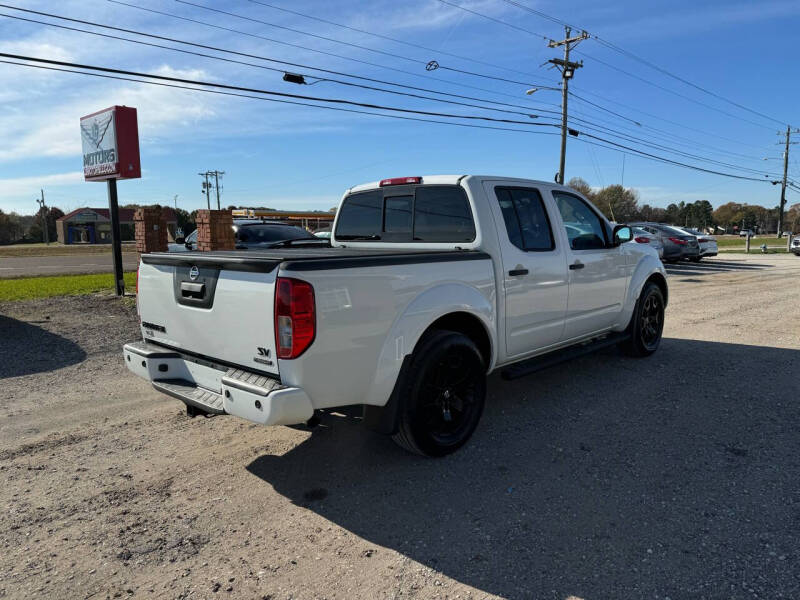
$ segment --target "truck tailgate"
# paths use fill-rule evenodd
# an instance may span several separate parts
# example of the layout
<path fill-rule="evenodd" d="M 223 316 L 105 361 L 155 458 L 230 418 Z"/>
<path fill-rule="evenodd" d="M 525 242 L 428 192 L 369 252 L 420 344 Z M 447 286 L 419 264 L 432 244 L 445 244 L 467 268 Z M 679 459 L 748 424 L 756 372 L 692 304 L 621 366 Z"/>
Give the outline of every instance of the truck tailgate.
<path fill-rule="evenodd" d="M 232 260 L 210 260 L 206 257 L 187 253 L 179 255 L 144 255 L 139 268 L 138 291 L 138 306 L 144 339 L 253 371 L 278 374 L 275 344 L 273 308 L 275 283 L 279 261 L 263 261 L 258 264 L 239 262 Z"/>

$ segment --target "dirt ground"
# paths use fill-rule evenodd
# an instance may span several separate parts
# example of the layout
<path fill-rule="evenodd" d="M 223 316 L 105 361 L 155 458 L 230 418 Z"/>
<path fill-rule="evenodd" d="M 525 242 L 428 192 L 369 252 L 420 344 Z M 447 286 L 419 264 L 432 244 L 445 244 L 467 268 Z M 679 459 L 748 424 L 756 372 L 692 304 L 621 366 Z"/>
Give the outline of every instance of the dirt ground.
<path fill-rule="evenodd" d="M 0 306 L 0 598 L 234 598 L 238 599 L 469 598 L 605 599 L 612 598 L 800 598 L 800 459 L 798 373 L 800 366 L 799 258 L 788 255 L 729 257 L 670 267 L 671 292 L 663 346 L 652 358 L 635 360 L 611 350 L 510 383 L 492 375 L 486 413 L 471 443 L 453 456 L 436 461 L 408 455 L 388 440 L 361 427 L 354 416 L 330 415 L 319 428 L 262 428 L 231 417 L 187 419 L 180 403 L 162 396 L 124 369 L 121 343 L 139 338 L 133 307 L 108 297 L 58 298 Z"/>

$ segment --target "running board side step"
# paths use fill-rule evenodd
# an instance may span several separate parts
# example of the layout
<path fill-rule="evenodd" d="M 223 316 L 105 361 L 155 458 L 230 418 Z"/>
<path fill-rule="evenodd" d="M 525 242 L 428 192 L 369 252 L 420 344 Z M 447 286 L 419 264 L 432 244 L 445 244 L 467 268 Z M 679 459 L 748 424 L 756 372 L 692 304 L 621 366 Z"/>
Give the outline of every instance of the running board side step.
<path fill-rule="evenodd" d="M 501 375 L 504 380 L 514 380 L 554 366 L 563 362 L 584 356 L 627 340 L 631 337 L 626 331 L 612 334 L 585 343 L 567 347 L 528 359 L 512 365 L 502 370 Z"/>

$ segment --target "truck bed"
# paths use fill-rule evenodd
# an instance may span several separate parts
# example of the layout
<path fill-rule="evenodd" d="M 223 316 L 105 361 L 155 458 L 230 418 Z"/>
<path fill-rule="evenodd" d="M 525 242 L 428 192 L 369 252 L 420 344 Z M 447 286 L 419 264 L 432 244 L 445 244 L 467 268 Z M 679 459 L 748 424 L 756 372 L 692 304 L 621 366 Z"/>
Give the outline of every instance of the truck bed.
<path fill-rule="evenodd" d="M 141 259 L 144 264 L 178 266 L 213 266 L 228 270 L 269 273 L 280 265 L 284 269 L 294 271 L 313 271 L 343 268 L 366 267 L 391 265 L 489 259 L 489 255 L 484 252 L 471 250 L 434 250 L 424 249 L 416 250 L 366 249 L 335 247 L 324 247 L 320 248 L 284 248 L 274 249 L 201 252 L 197 251 L 181 253 L 152 253 L 142 255 Z"/>

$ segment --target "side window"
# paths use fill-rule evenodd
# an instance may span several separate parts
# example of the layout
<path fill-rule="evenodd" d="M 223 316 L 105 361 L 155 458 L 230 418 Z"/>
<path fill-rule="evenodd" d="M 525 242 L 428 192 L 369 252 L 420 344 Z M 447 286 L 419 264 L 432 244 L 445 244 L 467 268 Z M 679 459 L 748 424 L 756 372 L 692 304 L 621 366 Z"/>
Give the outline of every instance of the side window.
<path fill-rule="evenodd" d="M 456 186 L 431 186 L 417 188 L 414 209 L 414 240 L 426 242 L 472 242 L 475 238 L 475 228 L 469 203 L 463 189 Z"/>
<path fill-rule="evenodd" d="M 531 251 L 547 251 L 555 248 L 552 232 L 541 195 L 537 190 L 525 188 L 505 188 L 497 187 L 496 193 L 506 226 L 510 242 L 522 250 Z"/>
<path fill-rule="evenodd" d="M 573 250 L 602 249 L 606 247 L 604 224 L 598 215 L 582 200 L 574 195 L 558 191 L 552 192 L 566 230 L 570 245 Z"/>

